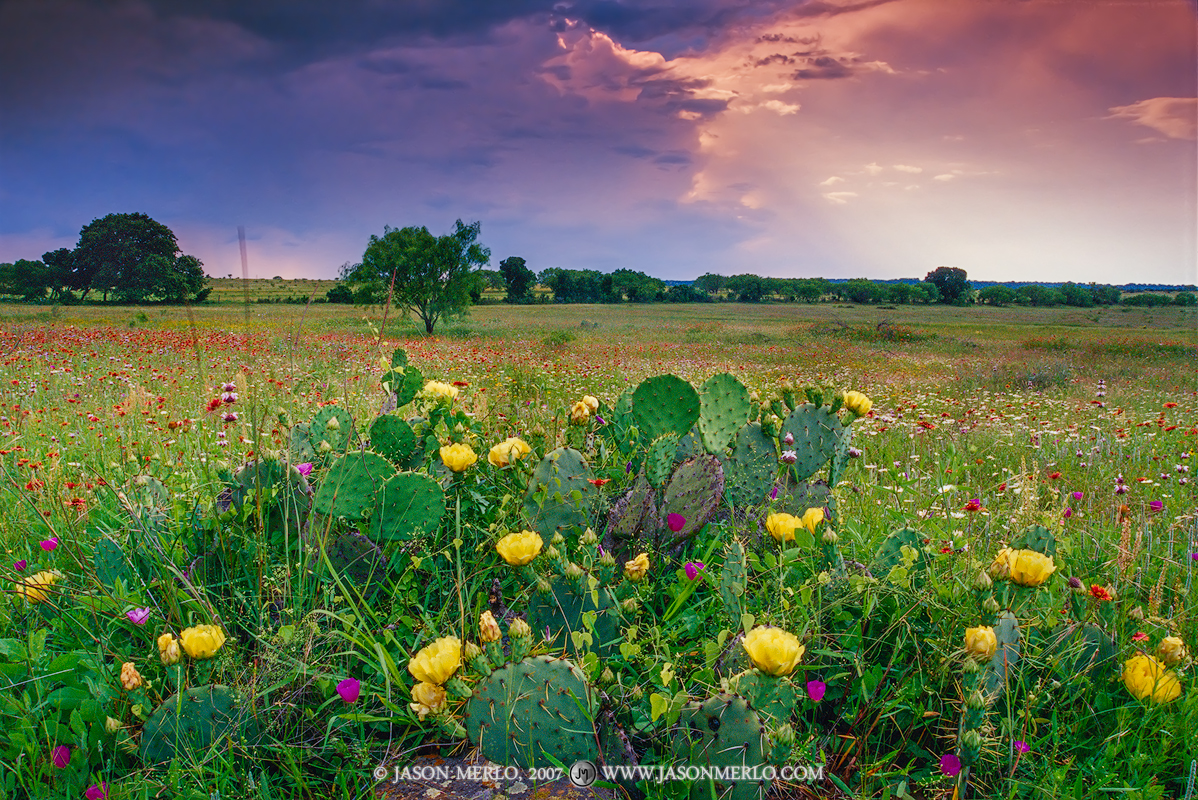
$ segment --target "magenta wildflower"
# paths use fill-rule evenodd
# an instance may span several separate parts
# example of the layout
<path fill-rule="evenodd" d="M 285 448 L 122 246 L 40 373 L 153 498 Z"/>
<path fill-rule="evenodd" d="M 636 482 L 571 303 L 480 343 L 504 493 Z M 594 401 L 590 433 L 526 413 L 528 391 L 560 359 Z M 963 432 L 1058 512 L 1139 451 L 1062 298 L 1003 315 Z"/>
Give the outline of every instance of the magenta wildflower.
<path fill-rule="evenodd" d="M 1083 499 L 1084 493 L 1080 491 L 1074 491 L 1071 496 L 1074 501 L 1079 501 Z"/>
<path fill-rule="evenodd" d="M 313 463 L 309 462 L 296 464 L 296 469 L 302 476 L 306 476 L 310 475 L 313 469 Z"/>
<path fill-rule="evenodd" d="M 151 608 L 145 607 L 147 608 L 135 608 L 125 613 L 127 617 L 133 624 L 140 625 L 144 625 L 147 621 L 151 612 Z"/>
<path fill-rule="evenodd" d="M 942 773 L 948 776 L 953 777 L 957 775 L 962 770 L 962 765 L 959 758 L 955 754 L 949 753 L 942 756 L 940 760 L 940 768 Z"/>
<path fill-rule="evenodd" d="M 336 689 L 341 698 L 347 703 L 351 703 L 356 702 L 360 695 L 360 683 L 357 679 L 347 678 L 337 685 Z"/>
<path fill-rule="evenodd" d="M 49 552 L 57 548 L 59 542 L 58 537 L 54 536 L 46 540 L 41 541 L 40 545 L 43 550 Z"/>
<path fill-rule="evenodd" d="M 1150 513 L 1158 513 L 1162 511 L 1164 507 L 1163 501 L 1155 500 L 1149 503 L 1149 507 Z"/>
<path fill-rule="evenodd" d="M 1064 519 L 1068 519 L 1073 515 L 1073 510 L 1071 507 L 1067 507 L 1064 512 Z"/>
<path fill-rule="evenodd" d="M 108 796 L 106 781 L 98 785 L 94 784 L 90 786 L 85 791 L 85 796 L 86 800 L 107 800 Z"/>
<path fill-rule="evenodd" d="M 67 746 L 58 746 L 53 748 L 51 753 L 53 765 L 58 769 L 65 769 L 69 764 L 71 756 L 70 748 Z"/>
<path fill-rule="evenodd" d="M 706 568 L 702 562 L 687 562 L 684 567 L 685 573 L 688 579 L 693 581 L 697 579 L 700 571 Z"/>
<path fill-rule="evenodd" d="M 808 695 L 812 701 L 817 703 L 821 701 L 825 695 L 826 691 L 826 683 L 816 680 L 808 681 L 806 686 Z"/>
<path fill-rule="evenodd" d="M 27 567 L 27 560 L 22 559 L 14 562 L 13 567 L 14 571 L 20 572 L 25 570 Z"/>
<path fill-rule="evenodd" d="M 1027 753 L 1030 751 L 1030 747 L 1025 741 L 1019 740 L 1013 741 L 1013 747 L 1016 752 L 1023 753 Z"/>
<path fill-rule="evenodd" d="M 683 515 L 675 513 L 671 513 L 667 515 L 667 526 L 671 531 L 676 533 L 682 530 L 686 523 L 686 519 Z"/>

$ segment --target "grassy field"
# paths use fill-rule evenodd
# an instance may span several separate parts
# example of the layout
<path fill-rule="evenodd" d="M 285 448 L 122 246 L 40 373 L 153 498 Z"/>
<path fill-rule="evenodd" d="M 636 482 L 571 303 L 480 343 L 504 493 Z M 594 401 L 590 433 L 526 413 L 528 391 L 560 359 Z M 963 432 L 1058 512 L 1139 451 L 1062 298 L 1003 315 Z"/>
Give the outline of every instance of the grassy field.
<path fill-rule="evenodd" d="M 1198 560 L 1198 500 L 1190 474 L 1198 441 L 1198 318 L 1194 309 L 1044 309 L 772 305 L 480 306 L 430 339 L 393 311 L 349 306 L 248 303 L 178 308 L 0 306 L 0 548 L 0 687 L 0 797 L 142 796 L 365 797 L 376 765 L 403 766 L 418 752 L 464 752 L 480 740 L 461 700 L 492 680 L 468 655 L 454 677 L 416 685 L 410 665 L 440 636 L 480 645 L 494 668 L 523 648 L 567 656 L 581 669 L 589 699 L 558 713 L 624 747 L 603 750 L 608 763 L 664 764 L 683 753 L 700 762 L 706 698 L 730 691 L 746 699 L 757 763 L 821 765 L 823 779 L 775 785 L 787 797 L 1009 797 L 1183 797 L 1198 744 L 1198 695 L 1189 654 L 1198 643 L 1192 583 Z M 697 389 L 719 372 L 733 376 L 704 393 L 755 420 L 720 437 L 677 440 L 691 390 L 650 377 L 674 374 Z M 478 614 L 490 608 L 505 633 L 517 617 L 565 619 L 575 634 L 553 643 L 508 636 L 490 646 Z M 740 643 L 763 624 L 786 630 L 803 651 L 782 668 Z M 171 663 L 158 639 L 211 624 L 228 640 Z M 495 542 L 525 528 L 541 531 L 545 550 L 527 568 L 505 565 Z M 230 701 L 209 734 L 177 734 L 174 696 L 209 709 Z M 997 555 L 1003 545 L 1053 556 L 1055 571 L 1035 581 Z M 445 499 L 435 515 L 410 496 L 402 504 L 377 486 L 389 475 Z M 441 381 L 391 408 L 379 382 Z M 780 513 L 798 518 L 819 507 L 829 516 L 776 542 Z M 487 457 L 490 447 L 518 436 L 532 452 L 506 466 Z M 296 282 L 258 281 L 251 297 L 299 295 Z M 873 408 L 860 417 L 839 406 L 843 390 L 868 394 Z M 627 790 L 677 798 L 698 786 L 645 783 Z M 688 453 L 724 477 L 679 479 Z M 649 575 L 636 581 L 620 574 L 637 550 L 648 553 Z M 846 438 L 840 451 L 808 430 L 820 404 L 824 429 Z M 966 628 L 994 630 L 994 648 L 966 644 Z M 468 444 L 480 458 L 464 467 L 441 447 Z M 694 401 L 700 425 L 716 425 L 715 400 Z M 550 473 L 572 482 L 557 500 L 544 489 Z M 630 522 L 631 491 L 655 510 Z M 221 280 L 213 297 L 234 298 L 242 282 Z M 386 372 L 398 347 L 409 359 L 403 375 Z M 1141 674 L 1150 654 L 1160 669 L 1145 690 Z M 618 559 L 606 562 L 585 527 Z"/>

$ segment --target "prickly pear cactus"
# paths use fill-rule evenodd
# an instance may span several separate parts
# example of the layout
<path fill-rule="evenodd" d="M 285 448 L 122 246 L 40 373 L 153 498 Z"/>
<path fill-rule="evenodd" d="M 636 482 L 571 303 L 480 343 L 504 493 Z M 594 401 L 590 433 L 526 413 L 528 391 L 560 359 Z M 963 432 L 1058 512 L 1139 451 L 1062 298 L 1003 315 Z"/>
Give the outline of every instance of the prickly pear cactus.
<path fill-rule="evenodd" d="M 904 565 L 905 558 L 903 547 L 911 548 L 906 553 L 915 552 L 915 559 L 908 572 L 927 568 L 929 558 L 923 549 L 922 537 L 915 529 L 903 528 L 894 531 L 885 539 L 870 564 L 869 569 L 874 576 L 885 577 L 894 567 Z"/>
<path fill-rule="evenodd" d="M 719 694 L 705 701 L 688 703 L 680 713 L 678 733 L 675 737 L 673 751 L 680 764 L 707 765 L 714 767 L 761 766 L 766 763 L 764 734 L 760 720 L 743 698 L 727 694 Z M 736 781 L 724 782 L 696 781 L 691 788 L 691 800 L 715 797 L 725 800 L 758 800 L 764 797 L 768 784 L 763 781 Z"/>
<path fill-rule="evenodd" d="M 632 395 L 632 414 L 644 438 L 651 440 L 667 435 L 678 437 L 686 435 L 699 419 L 700 409 L 700 396 L 689 383 L 675 376 L 667 374 L 646 379 L 639 384 Z"/>
<path fill-rule="evenodd" d="M 796 460 L 792 467 L 793 474 L 800 481 L 807 480 L 832 459 L 843 432 L 843 425 L 838 417 L 827 407 L 808 403 L 798 406 L 788 414 L 782 424 L 779 436 L 784 439 L 788 435 L 793 436 L 793 444 L 784 447 L 795 452 Z"/>
<path fill-rule="evenodd" d="M 1029 527 L 1012 539 L 1009 547 L 1014 550 L 1024 549 L 1033 550 L 1048 556 L 1055 556 L 1056 552 L 1055 536 L 1050 530 L 1042 526 L 1037 525 Z"/>
<path fill-rule="evenodd" d="M 655 506 L 655 493 L 644 475 L 640 474 L 632 487 L 613 504 L 608 514 L 607 525 L 603 539 L 603 547 L 618 561 L 630 560 L 641 545 L 641 538 L 644 534 L 659 531 L 660 523 Z"/>
<path fill-rule="evenodd" d="M 759 423 L 753 422 L 746 424 L 738 431 L 731 458 L 723 462 L 726 484 L 725 493 L 732 504 L 738 506 L 754 505 L 764 501 L 773 487 L 778 468 L 777 448 L 773 438 L 765 435 Z"/>
<path fill-rule="evenodd" d="M 420 371 L 412 365 L 393 365 L 392 368 L 382 376 L 381 383 L 384 390 L 395 395 L 395 402 L 397 409 L 413 401 L 415 397 L 424 385 L 424 378 Z"/>
<path fill-rule="evenodd" d="M 535 469 L 524 498 L 524 509 L 531 528 L 549 540 L 556 532 L 568 538 L 577 536 L 588 527 L 590 505 L 597 491 L 590 481 L 593 475 L 582 453 L 572 448 L 558 448 L 545 456 Z"/>
<path fill-rule="evenodd" d="M 592 718 L 590 693 L 583 673 L 570 661 L 539 655 L 499 668 L 478 683 L 466 705 L 464 720 L 469 737 L 487 759 L 495 763 L 518 766 L 526 770 L 550 764 L 546 754 L 566 765 L 581 760 L 595 761 L 598 754 L 597 738 Z"/>
<path fill-rule="evenodd" d="M 842 479 L 849 460 L 849 453 L 852 436 L 853 428 L 850 424 L 844 428 L 836 443 L 829 473 L 828 486 L 835 487 Z"/>
<path fill-rule="evenodd" d="M 290 428 L 289 445 L 290 462 L 297 463 L 315 462 L 318 456 L 312 441 L 309 423 L 297 423 Z"/>
<path fill-rule="evenodd" d="M 712 455 L 704 455 L 679 464 L 665 488 L 659 517 L 665 521 L 672 513 L 684 517 L 685 522 L 680 530 L 671 533 L 670 545 L 674 546 L 694 536 L 713 516 L 722 498 L 724 487 L 724 475 L 719 459 Z"/>
<path fill-rule="evenodd" d="M 318 452 L 344 453 L 351 443 L 355 441 L 355 435 L 353 418 L 348 411 L 335 405 L 326 405 L 317 411 L 308 427 L 308 434 L 313 447 Z"/>
<path fill-rule="evenodd" d="M 678 440 L 678 445 L 675 451 L 673 459 L 676 462 L 681 462 L 701 455 L 706 452 L 700 435 L 697 427 L 695 427 L 683 437 Z"/>
<path fill-rule="evenodd" d="M 722 454 L 730 447 L 737 432 L 748 422 L 751 404 L 748 391 L 738 379 L 728 373 L 720 373 L 709 378 L 700 389 L 700 413 L 698 425 L 704 445 L 709 453 Z"/>
<path fill-rule="evenodd" d="M 97 576 L 101 583 L 111 589 L 118 579 L 128 583 L 130 571 L 122 549 L 116 542 L 107 538 L 100 538 L 95 545 L 94 556 L 94 564 Z"/>
<path fill-rule="evenodd" d="M 314 497 L 313 506 L 319 513 L 351 519 L 368 519 L 374 511 L 376 496 L 387 480 L 395 474 L 395 468 L 383 457 L 368 451 L 350 453 L 342 457 L 331 466 Z"/>
<path fill-rule="evenodd" d="M 718 590 L 725 609 L 733 620 L 739 624 L 744 612 L 743 599 L 747 589 L 747 577 L 746 554 L 743 546 L 739 540 L 734 538 L 726 550 L 720 573 Z"/>
<path fill-rule="evenodd" d="M 661 488 L 670 474 L 674 461 L 674 457 L 678 444 L 678 438 L 673 435 L 665 435 L 653 441 L 648 450 L 645 460 L 645 474 L 650 484 L 655 488 Z"/>
<path fill-rule="evenodd" d="M 362 598 L 369 599 L 384 585 L 387 574 L 387 561 L 379 547 L 364 536 L 355 532 L 347 532 L 336 537 L 327 545 L 327 553 L 330 564 L 344 583 L 362 594 Z"/>
<path fill-rule="evenodd" d="M 389 477 L 376 498 L 375 509 L 372 519 L 372 532 L 377 540 L 402 540 L 437 530 L 446 508 L 444 493 L 437 481 L 424 473 L 402 472 Z"/>
<path fill-rule="evenodd" d="M 603 658 L 614 654 L 621 637 L 620 627 L 621 619 L 619 603 L 612 589 L 607 587 L 598 587 L 584 592 L 577 582 L 560 576 L 550 579 L 548 592 L 535 591 L 529 602 L 527 616 L 530 627 L 544 637 L 546 644 L 552 649 L 560 650 L 568 648 L 576 654 L 591 650 Z M 593 631 L 588 631 L 585 617 L 595 614 Z M 588 633 L 591 638 L 590 644 L 579 647 L 579 640 L 584 640 Z"/>
<path fill-rule="evenodd" d="M 750 706 L 754 710 L 765 720 L 776 726 L 788 722 L 795 709 L 798 698 L 793 684 L 787 679 L 766 675 L 754 669 L 734 677 L 732 684 L 737 694 L 746 698 Z"/>
<path fill-rule="evenodd" d="M 1106 672 L 1114 665 L 1117 654 L 1117 647 L 1113 638 L 1097 625 L 1073 623 L 1050 636 L 1043 655 L 1063 678 L 1078 676 L 1092 671 Z"/>
<path fill-rule="evenodd" d="M 982 689 L 991 702 L 1000 695 L 1007 685 L 1010 676 L 1017 668 L 1020 656 L 1020 627 L 1018 621 L 1010 611 L 1001 611 L 993 627 L 997 642 L 997 647 L 994 655 L 982 674 Z"/>
<path fill-rule="evenodd" d="M 416 436 L 410 425 L 398 416 L 389 414 L 376 417 L 369 430 L 371 449 L 383 456 L 399 468 L 410 460 L 416 446 Z"/>
<path fill-rule="evenodd" d="M 257 727 L 252 711 L 233 690 L 226 686 L 209 685 L 190 689 L 167 698 L 145 723 L 142 733 L 141 756 L 146 763 L 158 763 L 170 760 L 177 755 L 186 755 L 190 761 L 197 759 L 213 745 L 220 744 L 230 739 L 255 741 L 257 737 Z"/>

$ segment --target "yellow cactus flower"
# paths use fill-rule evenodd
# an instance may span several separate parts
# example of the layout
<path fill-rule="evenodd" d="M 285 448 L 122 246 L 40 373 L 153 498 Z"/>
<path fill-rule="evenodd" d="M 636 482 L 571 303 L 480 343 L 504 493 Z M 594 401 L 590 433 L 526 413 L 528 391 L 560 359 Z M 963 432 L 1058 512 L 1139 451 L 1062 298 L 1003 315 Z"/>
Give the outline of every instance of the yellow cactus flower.
<path fill-rule="evenodd" d="M 650 567 L 650 562 L 647 553 L 642 552 L 633 559 L 625 562 L 624 569 L 624 575 L 627 580 L 634 582 L 638 582 L 646 576 Z"/>
<path fill-rule="evenodd" d="M 1010 577 L 1011 558 L 1014 552 L 1011 548 L 1004 547 L 999 550 L 988 571 L 990 577 L 994 580 L 1004 580 Z"/>
<path fill-rule="evenodd" d="M 182 656 L 179 644 L 172 634 L 165 633 L 158 638 L 157 643 L 161 659 L 163 664 L 168 666 L 176 664 L 181 660 Z"/>
<path fill-rule="evenodd" d="M 814 535 L 815 529 L 819 524 L 823 522 L 825 518 L 824 513 L 822 508 L 811 508 L 806 511 L 801 519 L 801 524 L 806 528 Z"/>
<path fill-rule="evenodd" d="M 179 638 L 183 649 L 190 658 L 197 659 L 204 659 L 211 658 L 222 647 L 226 640 L 225 634 L 219 626 L 211 625 L 200 625 L 184 629 L 181 633 Z"/>
<path fill-rule="evenodd" d="M 412 711 L 418 714 L 420 720 L 424 720 L 429 714 L 435 714 L 446 706 L 446 691 L 442 686 L 422 681 L 414 685 L 411 692 L 413 700 L 409 705 Z"/>
<path fill-rule="evenodd" d="M 586 403 L 582 401 L 578 401 L 572 407 L 570 411 L 569 418 L 571 423 L 577 425 L 583 425 L 590 419 L 591 411 Z"/>
<path fill-rule="evenodd" d="M 793 634 L 776 627 L 759 626 L 753 629 L 742 639 L 742 645 L 757 668 L 766 673 L 778 677 L 790 674 L 794 670 L 806 649 Z"/>
<path fill-rule="evenodd" d="M 766 530 L 779 542 L 794 541 L 795 537 L 795 530 L 803 524 L 799 518 L 787 513 L 772 513 L 766 519 Z"/>
<path fill-rule="evenodd" d="M 599 403 L 598 399 L 589 395 L 584 395 L 581 402 L 586 405 L 591 414 L 598 412 Z"/>
<path fill-rule="evenodd" d="M 863 417 L 869 414 L 872 407 L 872 401 L 869 397 L 862 393 L 857 391 L 848 391 L 844 393 L 843 406 L 849 411 L 858 417 Z"/>
<path fill-rule="evenodd" d="M 477 456 L 468 444 L 456 443 L 440 447 L 440 456 L 445 466 L 455 473 L 464 471 L 477 461 Z"/>
<path fill-rule="evenodd" d="M 1043 583 L 1056 569 L 1053 558 L 1033 550 L 1017 550 L 1009 554 L 1010 576 L 1011 580 L 1023 586 L 1034 587 Z"/>
<path fill-rule="evenodd" d="M 517 437 L 511 437 L 491 447 L 488 456 L 488 460 L 491 465 L 498 467 L 504 467 L 522 459 L 531 452 L 530 446 L 523 440 Z"/>
<path fill-rule="evenodd" d="M 500 628 L 491 611 L 487 610 L 480 615 L 479 626 L 479 637 L 482 642 L 487 643 L 498 641 L 502 635 Z"/>
<path fill-rule="evenodd" d="M 15 592 L 31 603 L 44 603 L 48 598 L 49 594 L 48 590 L 62 577 L 58 571 L 41 571 L 16 584 Z"/>
<path fill-rule="evenodd" d="M 439 638 L 419 651 L 409 662 L 408 669 L 416 680 L 436 685 L 444 684 L 461 665 L 462 655 L 462 646 L 459 638 L 450 636 Z"/>
<path fill-rule="evenodd" d="M 537 533 L 525 530 L 518 533 L 512 533 L 505 536 L 496 543 L 496 548 L 501 557 L 510 565 L 519 566 L 528 564 L 541 552 L 543 545 L 543 540 Z"/>
<path fill-rule="evenodd" d="M 1158 646 L 1156 653 L 1158 659 L 1168 666 L 1176 666 L 1184 663 L 1189 660 L 1187 648 L 1181 638 L 1174 636 L 1168 636 L 1163 639 Z"/>
<path fill-rule="evenodd" d="M 980 626 L 972 628 L 967 628 L 965 632 L 965 649 L 967 654 L 981 661 L 991 660 L 997 648 L 997 640 L 993 628 L 988 626 Z"/>
<path fill-rule="evenodd" d="M 120 680 L 121 684 L 126 691 L 132 691 L 140 687 L 144 684 L 144 680 L 136 668 L 133 662 L 124 662 L 120 674 Z"/>
<path fill-rule="evenodd" d="M 1169 702 L 1177 698 L 1181 693 L 1180 683 L 1174 672 L 1167 670 L 1166 666 L 1152 657 L 1144 654 L 1138 654 L 1125 662 L 1122 679 L 1130 694 L 1138 699 L 1159 703 Z"/>
<path fill-rule="evenodd" d="M 427 400 L 447 405 L 451 404 L 453 400 L 458 396 L 459 389 L 451 384 L 437 381 L 428 381 L 419 393 L 421 398 Z"/>

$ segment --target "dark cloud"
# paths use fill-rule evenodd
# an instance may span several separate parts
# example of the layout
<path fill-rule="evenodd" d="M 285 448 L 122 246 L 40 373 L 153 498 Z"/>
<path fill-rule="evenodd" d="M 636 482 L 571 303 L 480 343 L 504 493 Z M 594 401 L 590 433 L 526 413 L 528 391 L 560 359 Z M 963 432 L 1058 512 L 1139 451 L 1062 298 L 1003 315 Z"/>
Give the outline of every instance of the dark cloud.
<path fill-rule="evenodd" d="M 833 79 L 849 77 L 853 72 L 850 60 L 827 55 L 808 57 L 804 66 L 793 73 L 794 79 Z"/>

